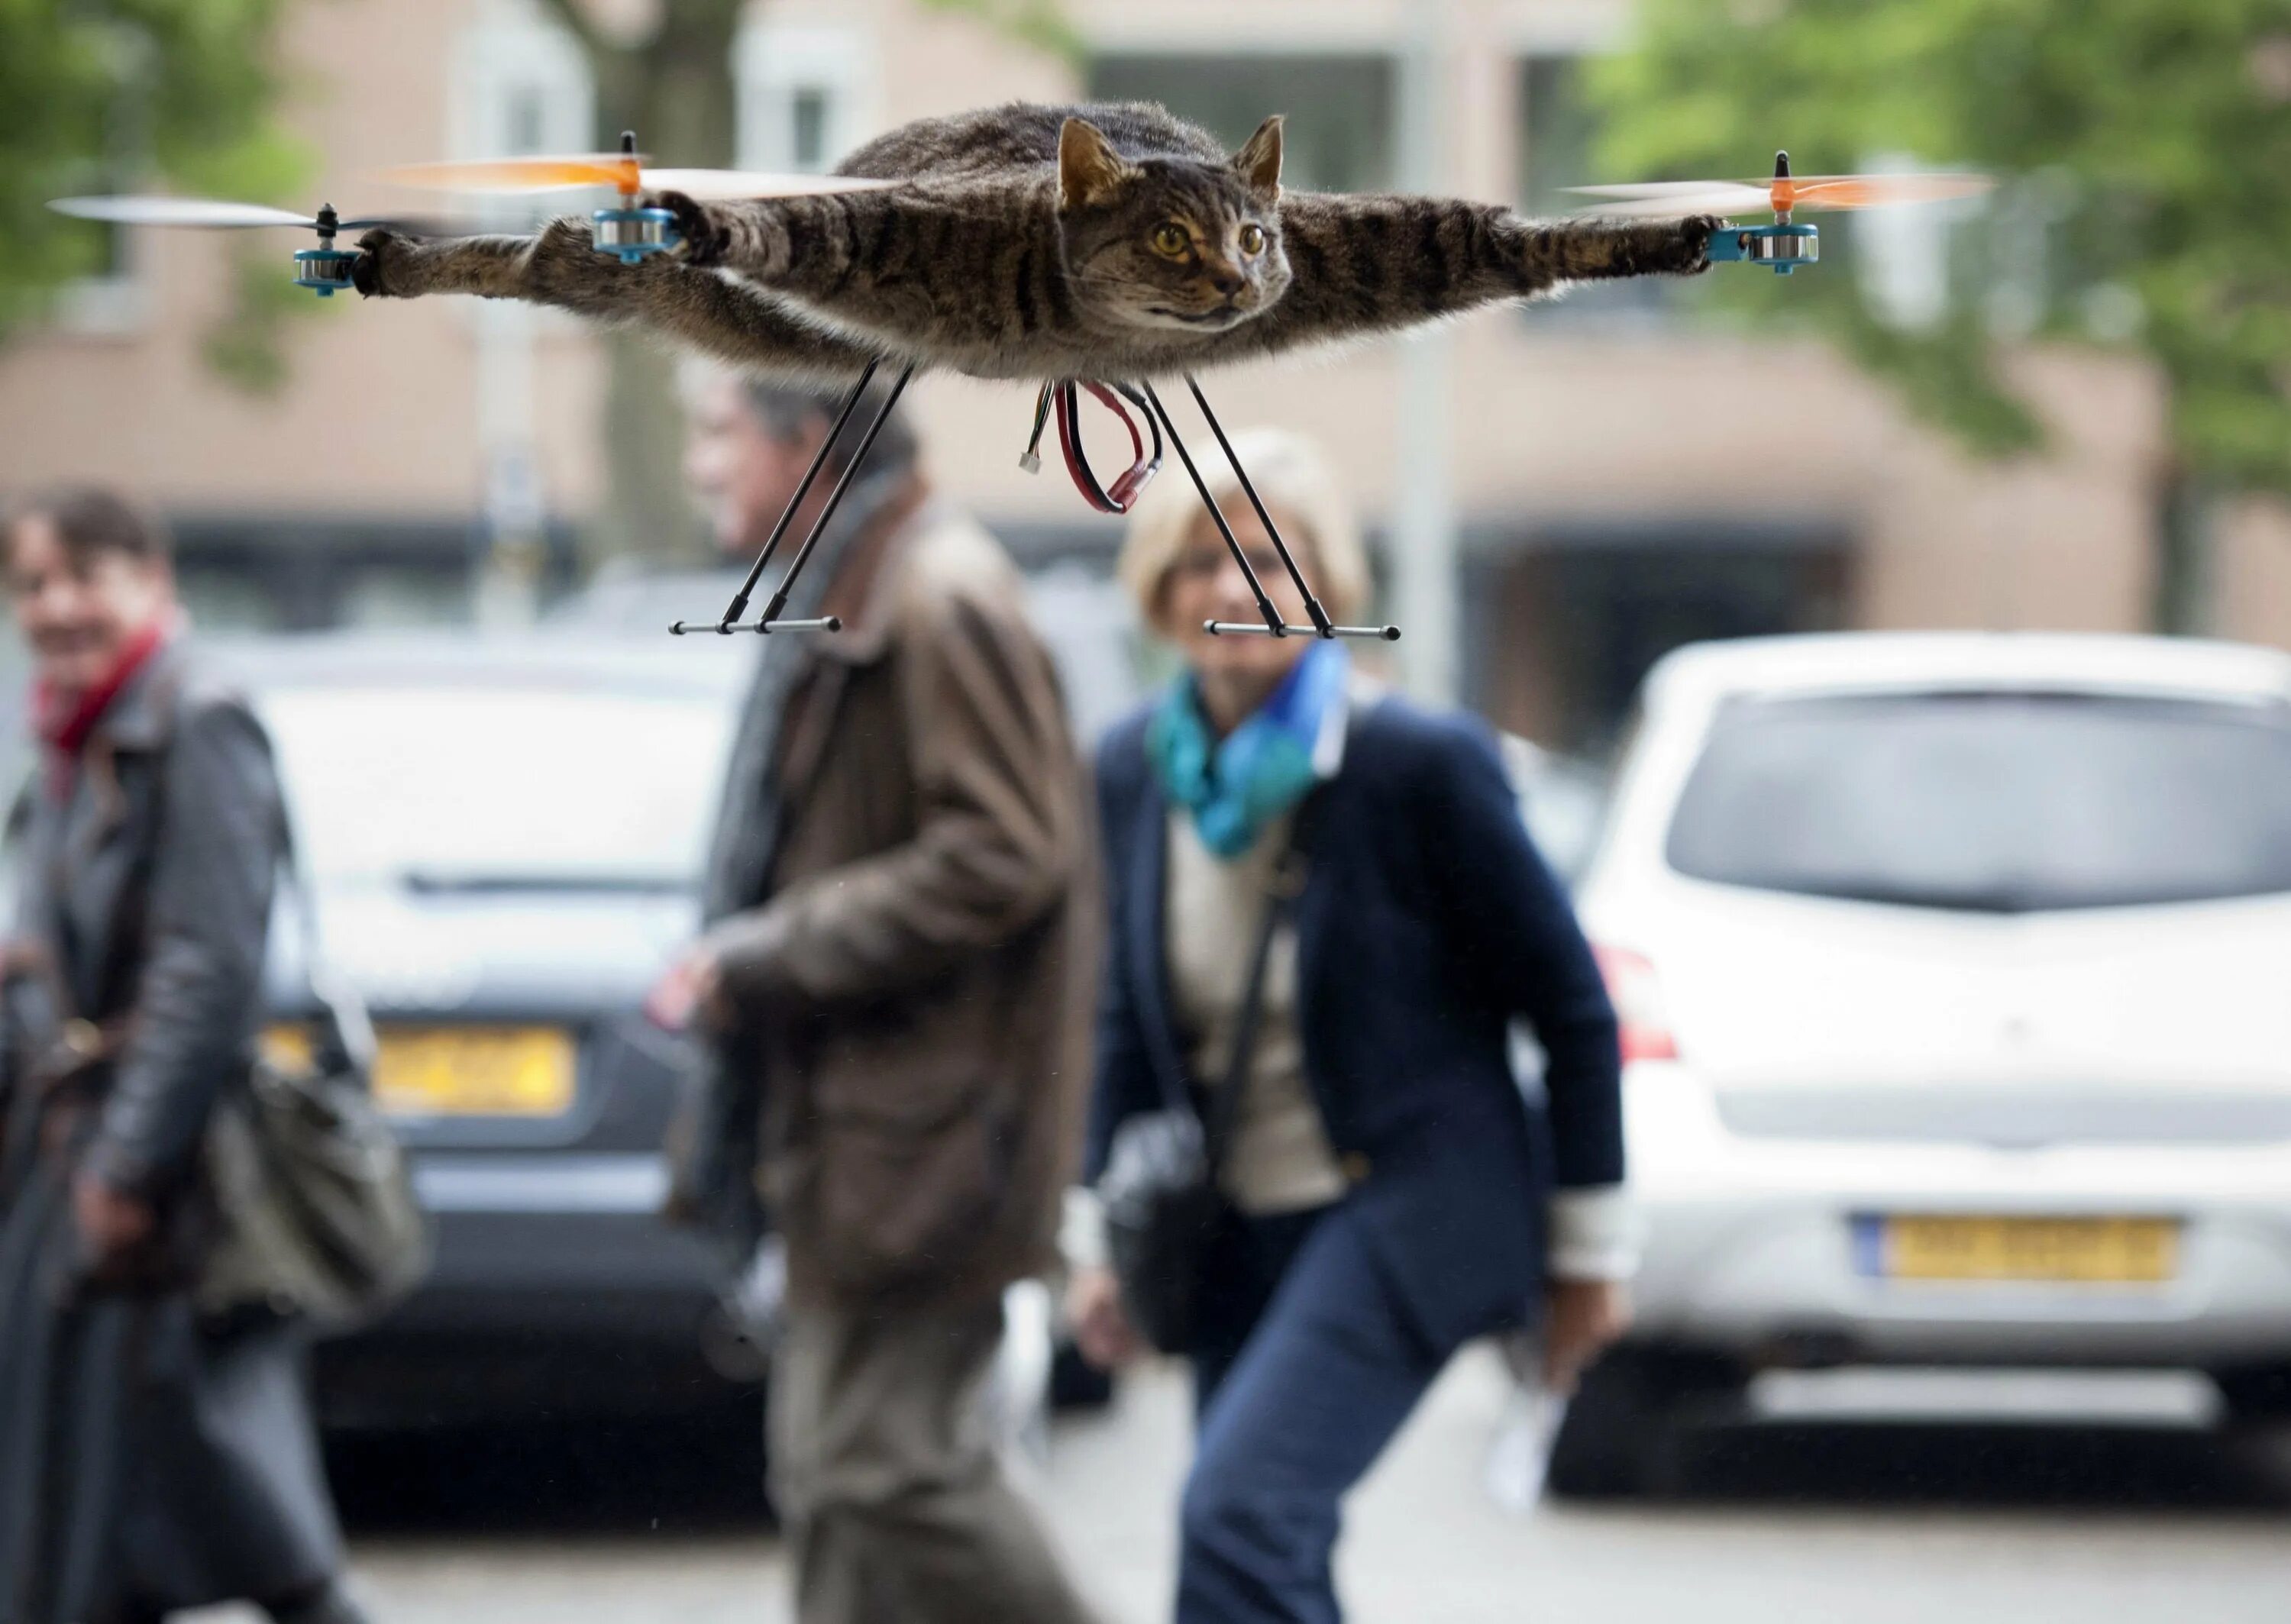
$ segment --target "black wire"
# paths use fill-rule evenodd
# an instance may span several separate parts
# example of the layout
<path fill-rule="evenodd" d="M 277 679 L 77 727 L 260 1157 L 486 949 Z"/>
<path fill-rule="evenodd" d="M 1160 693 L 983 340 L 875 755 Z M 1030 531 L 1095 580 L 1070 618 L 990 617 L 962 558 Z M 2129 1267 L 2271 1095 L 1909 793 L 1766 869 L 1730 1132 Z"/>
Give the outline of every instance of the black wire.
<path fill-rule="evenodd" d="M 1039 462 L 1040 446 L 1047 427 L 1051 412 L 1054 383 L 1045 382 L 1039 392 L 1033 416 L 1032 431 L 1022 462 L 1028 457 Z"/>
<path fill-rule="evenodd" d="M 1160 425 L 1145 395 L 1133 385 L 1116 382 L 1110 386 L 1146 414 L 1153 447 L 1145 478 L 1140 481 L 1141 490 L 1145 481 L 1158 473 L 1164 458 L 1163 438 Z"/>

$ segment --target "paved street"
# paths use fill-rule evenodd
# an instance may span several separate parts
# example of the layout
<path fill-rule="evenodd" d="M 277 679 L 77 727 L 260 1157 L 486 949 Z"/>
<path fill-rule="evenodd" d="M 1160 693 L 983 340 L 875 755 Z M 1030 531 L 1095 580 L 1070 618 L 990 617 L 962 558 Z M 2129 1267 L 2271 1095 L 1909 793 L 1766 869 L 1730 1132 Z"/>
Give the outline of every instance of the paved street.
<path fill-rule="evenodd" d="M 2095 1433 L 2055 1427 L 1773 1428 L 1717 1439 L 1699 1456 L 1692 1496 L 1677 1505 L 1618 1509 L 1547 1508 L 1523 1520 L 1500 1513 L 1479 1490 L 1481 1464 L 1501 1391 L 1491 1360 L 1462 1362 L 1358 1499 L 1344 1575 L 1356 1619 L 1467 1624 L 1542 1618 L 1622 1624 L 1692 1618 L 1698 1624 L 2013 1620 L 2014 1624 L 2208 1624 L 2291 1618 L 2291 1475 L 2279 1463 L 2228 1455 L 2199 1435 L 2149 1429 Z M 785 1618 L 774 1544 L 742 1489 L 744 1451 L 703 1456 L 691 1443 L 616 1443 L 585 1457 L 527 1442 L 430 1459 L 415 1472 L 401 1459 L 350 1461 L 358 1577 L 385 1624 L 776 1624 Z M 1159 1373 L 1131 1382 L 1117 1411 L 1063 1428 L 1046 1497 L 1067 1547 L 1116 1621 L 1157 1619 L 1170 1577 L 1172 1491 L 1184 1451 L 1183 1383 Z"/>

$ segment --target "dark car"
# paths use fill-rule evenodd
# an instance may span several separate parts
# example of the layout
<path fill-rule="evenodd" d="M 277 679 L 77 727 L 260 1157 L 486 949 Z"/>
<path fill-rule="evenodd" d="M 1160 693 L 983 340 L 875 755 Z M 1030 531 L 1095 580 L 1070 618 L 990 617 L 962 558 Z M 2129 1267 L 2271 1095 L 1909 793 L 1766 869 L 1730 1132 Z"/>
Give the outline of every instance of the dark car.
<path fill-rule="evenodd" d="M 381 1040 L 376 1090 L 414 1152 L 419 1194 L 436 1222 L 436 1267 L 421 1291 L 377 1325 L 321 1348 L 318 1382 L 323 1419 L 335 1427 L 393 1427 L 560 1411 L 650 1413 L 711 1406 L 739 1392 L 738 1346 L 719 1321 L 708 1249 L 656 1217 L 665 1186 L 662 1141 L 689 1050 L 641 1013 L 645 994 L 696 923 L 692 888 L 717 791 L 743 663 L 711 647 L 609 647 L 594 639 L 439 635 L 284 639 L 231 652 L 276 743 L 318 913 L 324 960 L 366 999 Z M 274 996 L 283 1009 L 301 984 L 293 911 L 282 902 L 274 932 Z"/>

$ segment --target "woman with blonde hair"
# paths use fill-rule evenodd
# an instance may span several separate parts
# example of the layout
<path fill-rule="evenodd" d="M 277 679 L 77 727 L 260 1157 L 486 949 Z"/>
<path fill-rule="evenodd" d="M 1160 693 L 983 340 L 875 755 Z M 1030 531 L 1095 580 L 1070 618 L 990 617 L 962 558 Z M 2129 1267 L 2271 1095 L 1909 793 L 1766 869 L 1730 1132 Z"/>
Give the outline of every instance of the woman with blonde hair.
<path fill-rule="evenodd" d="M 1216 1212 L 1182 1282 L 1183 1330 L 1161 1308 L 1162 1344 L 1188 1356 L 1194 1376 L 1199 1449 L 1182 1502 L 1179 1622 L 1337 1620 L 1331 1566 L 1341 1498 L 1367 1470 L 1453 1353 L 1476 1335 L 1540 1323 L 1550 1378 L 1565 1386 L 1628 1318 L 1617 1028 L 1598 972 L 1562 889 L 1528 840 L 1491 736 L 1476 720 L 1421 709 L 1364 682 L 1337 640 L 1207 632 L 1206 622 L 1259 619 L 1247 579 L 1191 487 L 1165 479 L 1136 511 L 1119 568 L 1148 627 L 1179 653 L 1185 670 L 1165 693 L 1106 736 L 1097 766 L 1113 908 L 1086 1173 L 1113 1202 L 1146 1130 L 1188 1108 L 1203 1126 Z M 1371 587 L 1357 525 L 1322 457 L 1296 436 L 1260 431 L 1234 437 L 1234 451 L 1332 617 L 1357 619 Z M 1084 1222 L 1069 1306 L 1084 1353 L 1108 1366 L 1137 1353 L 1145 1280 L 1116 1278 Z M 1305 612 L 1248 494 L 1228 472 L 1210 488 L 1252 572 L 1291 623 Z M 1547 1056 L 1546 1104 L 1528 1105 L 1508 1065 L 1507 1030 L 1529 1020 Z"/>

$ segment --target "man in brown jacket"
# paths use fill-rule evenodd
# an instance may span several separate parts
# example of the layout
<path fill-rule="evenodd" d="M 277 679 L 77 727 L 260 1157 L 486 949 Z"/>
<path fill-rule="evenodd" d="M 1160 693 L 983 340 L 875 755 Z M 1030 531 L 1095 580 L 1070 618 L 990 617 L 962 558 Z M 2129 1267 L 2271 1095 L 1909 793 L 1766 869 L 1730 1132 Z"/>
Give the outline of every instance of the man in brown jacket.
<path fill-rule="evenodd" d="M 751 1179 L 786 1249 L 789 1295 L 770 1389 L 773 1486 L 793 1557 L 802 1624 L 1064 1624 L 1089 1616 L 996 1459 L 978 1398 L 1001 1335 L 1003 1288 L 1048 1267 L 1086 1078 L 1094 931 L 1091 842 L 1080 774 L 1052 663 L 1025 617 L 1020 578 L 994 540 L 929 492 L 910 434 L 895 414 L 853 482 L 786 613 L 840 616 L 841 631 L 776 636 L 766 643 L 728 772 L 705 885 L 706 931 L 687 965 L 692 991 L 716 1037 L 713 1073 L 688 1123 L 679 1188 L 689 1205 L 723 1207 L 726 1180 Z M 834 399 L 714 378 L 694 390 L 690 473 L 713 502 L 726 551 L 752 550 L 831 428 Z M 875 403 L 864 402 L 824 467 L 824 491 Z"/>

